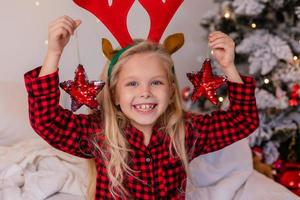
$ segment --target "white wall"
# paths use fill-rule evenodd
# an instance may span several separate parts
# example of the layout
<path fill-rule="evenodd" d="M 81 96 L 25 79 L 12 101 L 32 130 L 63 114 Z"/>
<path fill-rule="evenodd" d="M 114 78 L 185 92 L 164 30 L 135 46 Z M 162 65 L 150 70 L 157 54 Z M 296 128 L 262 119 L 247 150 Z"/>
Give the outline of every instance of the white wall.
<path fill-rule="evenodd" d="M 118 46 L 117 42 L 107 30 L 105 26 L 95 18 L 96 17 L 74 4 L 72 0 L 39 0 L 40 6 L 35 6 L 36 0 L 10 0 L 8 1 L 2 1 L 0 12 L 0 23 L 1 27 L 0 38 L 0 50 L 1 62 L 0 83 L 4 81 L 23 83 L 23 74 L 27 71 L 42 64 L 44 56 L 46 52 L 47 46 L 44 42 L 47 38 L 47 34 L 48 24 L 53 20 L 62 15 L 68 15 L 74 18 L 80 18 L 83 22 L 78 31 L 78 38 L 81 62 L 85 67 L 87 73 L 90 80 L 97 79 L 106 60 L 102 54 L 100 42 L 102 37 L 106 37 L 113 43 L 114 47 Z M 214 5 L 211 1 L 191 0 L 186 0 L 179 9 L 167 28 L 161 40 L 165 39 L 170 34 L 180 32 L 184 32 L 186 41 L 184 47 L 173 55 L 175 63 L 176 72 L 179 82 L 181 88 L 191 84 L 186 77 L 187 72 L 199 70 L 202 61 L 207 52 L 207 45 L 204 38 L 203 40 L 204 32 L 199 24 L 201 17 L 207 10 L 211 9 Z M 128 26 L 132 37 L 146 38 L 149 30 L 149 19 L 147 14 L 137 1 L 136 1 L 128 16 Z M 76 39 L 72 38 L 65 50 L 60 65 L 60 81 L 74 79 L 74 71 L 78 63 L 76 43 Z M 68 94 L 62 95 L 64 105 L 69 104 Z M 9 94 L 0 94 L 3 95 L 11 95 Z"/>

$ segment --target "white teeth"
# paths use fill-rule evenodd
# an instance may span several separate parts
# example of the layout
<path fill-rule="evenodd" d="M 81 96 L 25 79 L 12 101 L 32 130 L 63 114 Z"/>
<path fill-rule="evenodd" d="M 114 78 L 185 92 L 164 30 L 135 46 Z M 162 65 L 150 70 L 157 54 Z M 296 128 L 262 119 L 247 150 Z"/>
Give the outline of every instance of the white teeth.
<path fill-rule="evenodd" d="M 153 109 L 154 107 L 154 106 L 152 103 L 151 105 L 147 104 L 143 104 L 141 105 L 137 105 L 134 107 L 141 111 L 144 111 L 145 112 Z"/>

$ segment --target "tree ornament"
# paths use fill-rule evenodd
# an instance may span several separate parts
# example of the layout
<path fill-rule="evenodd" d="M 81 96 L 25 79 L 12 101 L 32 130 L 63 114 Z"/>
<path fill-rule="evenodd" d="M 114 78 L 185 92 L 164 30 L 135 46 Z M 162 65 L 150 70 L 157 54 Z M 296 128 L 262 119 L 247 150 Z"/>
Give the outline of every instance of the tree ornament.
<path fill-rule="evenodd" d="M 102 81 L 89 81 L 87 78 L 83 65 L 79 64 L 75 72 L 75 76 L 74 81 L 70 80 L 60 83 L 60 87 L 70 95 L 72 100 L 71 105 L 71 110 L 74 112 L 79 109 L 82 105 L 86 105 L 92 109 L 94 109 L 98 108 L 98 103 L 96 99 L 97 94 L 101 91 L 105 83 Z"/>
<path fill-rule="evenodd" d="M 211 65 L 211 61 L 208 57 L 202 65 L 202 70 L 194 73 L 187 73 L 188 78 L 194 86 L 194 90 L 192 96 L 192 101 L 195 102 L 202 96 L 204 96 L 209 100 L 215 105 L 219 102 L 216 96 L 216 90 L 221 86 L 228 80 L 225 76 L 217 76 L 213 74 Z"/>
<path fill-rule="evenodd" d="M 299 102 L 299 93 L 300 85 L 298 84 L 294 84 L 292 87 L 291 95 L 290 96 L 289 105 L 292 106 L 298 106 Z"/>
<path fill-rule="evenodd" d="M 289 189 L 297 195 L 300 196 L 300 165 L 299 163 L 291 162 L 286 162 L 278 172 L 276 179 L 279 183 L 283 185 Z"/>

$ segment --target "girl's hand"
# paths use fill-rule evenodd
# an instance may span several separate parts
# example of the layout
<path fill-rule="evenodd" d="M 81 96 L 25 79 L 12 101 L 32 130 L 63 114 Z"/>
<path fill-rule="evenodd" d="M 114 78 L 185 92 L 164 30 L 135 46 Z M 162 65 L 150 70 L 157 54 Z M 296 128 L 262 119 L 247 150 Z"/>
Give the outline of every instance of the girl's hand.
<path fill-rule="evenodd" d="M 235 44 L 233 40 L 227 35 L 224 33 L 219 31 L 215 31 L 210 34 L 208 40 L 209 38 L 209 42 L 208 44 L 209 46 L 212 50 L 214 58 L 216 59 L 220 66 L 222 70 L 228 78 L 228 80 L 234 82 L 243 83 L 243 82 L 236 68 L 234 63 L 235 51 Z"/>
<path fill-rule="evenodd" d="M 61 55 L 64 48 L 66 46 L 70 39 L 71 35 L 73 35 L 76 28 L 81 24 L 81 20 L 74 20 L 68 16 L 64 16 L 55 20 L 51 23 L 50 24 L 48 30 L 48 53 L 51 54 L 57 55 Z"/>
<path fill-rule="evenodd" d="M 68 16 L 64 16 L 59 18 L 51 23 L 50 22 L 48 33 L 48 49 L 47 54 L 44 60 L 43 66 L 40 71 L 39 76 L 40 77 L 55 72 L 58 68 L 59 61 L 64 48 L 66 46 L 70 39 L 71 35 L 73 35 L 76 28 L 81 24 L 81 20 L 74 20 Z"/>
<path fill-rule="evenodd" d="M 214 57 L 220 65 L 223 71 L 224 70 L 228 70 L 228 68 L 230 68 L 234 67 L 235 45 L 234 41 L 227 35 L 225 33 L 218 31 L 216 31 L 209 34 L 209 36 L 208 40 L 209 40 L 208 44 L 211 49 L 212 49 L 212 53 Z"/>

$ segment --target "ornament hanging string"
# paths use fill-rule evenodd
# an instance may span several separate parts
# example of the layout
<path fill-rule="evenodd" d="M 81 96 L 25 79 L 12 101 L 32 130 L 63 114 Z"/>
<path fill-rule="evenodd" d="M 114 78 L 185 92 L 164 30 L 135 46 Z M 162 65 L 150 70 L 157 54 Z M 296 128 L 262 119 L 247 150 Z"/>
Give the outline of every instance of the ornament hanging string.
<path fill-rule="evenodd" d="M 78 64 L 81 64 L 81 60 L 79 47 L 79 43 L 78 34 L 77 30 L 75 30 L 75 34 L 76 46 L 76 52 L 77 56 Z"/>
<path fill-rule="evenodd" d="M 92 109 L 99 109 L 99 105 L 97 101 L 96 97 L 98 94 L 102 89 L 105 83 L 102 81 L 94 81 L 88 80 L 85 70 L 82 64 L 81 65 L 81 60 L 79 46 L 79 41 L 77 31 L 75 31 L 76 49 L 77 55 L 78 65 L 75 71 L 75 76 L 74 80 L 70 80 L 66 81 L 60 83 L 60 87 L 70 95 L 72 100 L 71 104 L 71 108 L 72 112 L 74 112 L 79 109 L 82 105 L 85 105 Z"/>
<path fill-rule="evenodd" d="M 207 44 L 207 46 L 204 59 L 203 58 L 203 56 L 201 56 L 202 60 L 205 60 L 206 58 L 210 58 L 212 60 L 213 51 Z M 202 38 L 202 41 L 205 43 L 207 43 L 207 38 L 203 37 L 205 38 Z"/>
<path fill-rule="evenodd" d="M 211 59 L 212 60 L 213 51 L 207 44 L 207 48 L 206 57 Z M 210 32 L 216 31 L 215 27 L 213 26 L 214 27 L 210 27 Z M 205 42 L 207 42 L 206 40 Z"/>
<path fill-rule="evenodd" d="M 213 53 L 213 51 L 208 45 L 207 47 L 206 54 L 206 58 L 210 58 L 212 61 L 212 59 L 213 55 L 212 57 Z"/>

